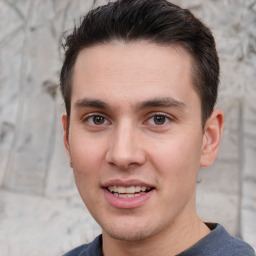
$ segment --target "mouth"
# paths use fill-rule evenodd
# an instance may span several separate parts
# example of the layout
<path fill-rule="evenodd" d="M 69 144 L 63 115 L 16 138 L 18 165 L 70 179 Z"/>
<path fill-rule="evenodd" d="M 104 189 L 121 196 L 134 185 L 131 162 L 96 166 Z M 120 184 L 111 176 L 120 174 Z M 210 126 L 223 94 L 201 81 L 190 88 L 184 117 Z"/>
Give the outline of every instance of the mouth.
<path fill-rule="evenodd" d="M 138 197 L 147 193 L 153 190 L 154 188 L 155 187 L 139 186 L 131 186 L 127 187 L 123 186 L 111 185 L 109 186 L 107 186 L 106 189 L 115 196 L 119 198 L 131 198 Z"/>

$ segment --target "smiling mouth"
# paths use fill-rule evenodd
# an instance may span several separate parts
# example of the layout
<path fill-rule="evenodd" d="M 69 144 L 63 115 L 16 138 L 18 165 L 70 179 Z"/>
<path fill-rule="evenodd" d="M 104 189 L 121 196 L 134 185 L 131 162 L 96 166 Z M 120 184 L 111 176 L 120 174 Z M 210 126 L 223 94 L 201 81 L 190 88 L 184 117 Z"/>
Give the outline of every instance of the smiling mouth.
<path fill-rule="evenodd" d="M 112 185 L 105 188 L 115 196 L 121 198 L 131 198 L 140 196 L 147 193 L 155 188 L 151 187 L 141 186 L 131 186 L 127 187 L 121 186 Z"/>

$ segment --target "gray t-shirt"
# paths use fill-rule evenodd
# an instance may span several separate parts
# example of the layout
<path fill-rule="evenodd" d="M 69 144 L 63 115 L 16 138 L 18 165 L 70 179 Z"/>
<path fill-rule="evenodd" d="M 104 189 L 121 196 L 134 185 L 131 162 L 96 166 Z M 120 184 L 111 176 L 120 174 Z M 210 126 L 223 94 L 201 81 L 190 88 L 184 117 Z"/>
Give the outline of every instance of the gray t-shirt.
<path fill-rule="evenodd" d="M 176 256 L 256 256 L 254 249 L 250 245 L 239 239 L 229 235 L 222 225 L 216 224 L 206 223 L 212 231 L 206 236 L 199 241 L 194 245 L 183 252 Z M 91 243 L 80 246 L 62 256 L 103 256 L 102 249 L 102 234 L 94 239 Z"/>

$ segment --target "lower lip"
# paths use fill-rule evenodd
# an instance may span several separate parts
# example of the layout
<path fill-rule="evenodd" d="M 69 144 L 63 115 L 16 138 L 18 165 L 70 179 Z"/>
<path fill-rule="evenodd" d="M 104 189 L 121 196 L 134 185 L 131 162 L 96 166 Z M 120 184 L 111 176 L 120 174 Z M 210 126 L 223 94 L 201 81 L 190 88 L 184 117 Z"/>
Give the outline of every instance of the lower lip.
<path fill-rule="evenodd" d="M 106 189 L 105 188 L 103 189 L 105 197 L 110 205 L 116 208 L 126 209 L 137 208 L 143 205 L 153 194 L 155 190 L 155 189 L 152 190 L 146 193 L 136 197 L 130 198 L 121 198 L 114 195 Z"/>

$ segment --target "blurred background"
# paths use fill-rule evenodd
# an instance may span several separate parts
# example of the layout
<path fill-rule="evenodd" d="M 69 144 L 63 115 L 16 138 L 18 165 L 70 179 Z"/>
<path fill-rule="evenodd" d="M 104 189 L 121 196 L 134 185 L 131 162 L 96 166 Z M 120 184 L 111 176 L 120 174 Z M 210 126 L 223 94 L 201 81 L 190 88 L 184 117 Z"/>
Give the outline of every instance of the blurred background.
<path fill-rule="evenodd" d="M 53 256 L 60 255 L 74 247 L 92 240 L 101 230 L 91 217 L 80 199 L 74 184 L 72 171 L 69 166 L 62 141 L 61 115 L 64 111 L 63 102 L 60 95 L 58 77 L 63 57 L 60 48 L 63 32 L 71 30 L 75 22 L 96 4 L 101 4 L 105 1 L 79 0 L 0 0 L 0 256 L 28 255 L 33 256 Z M 242 238 L 256 248 L 256 91 L 256 0 L 175 0 L 174 3 L 189 8 L 212 29 L 217 43 L 221 65 L 221 80 L 218 107 L 223 109 L 226 115 L 226 123 L 221 147 L 218 158 L 212 167 L 201 169 L 199 177 L 197 207 L 200 216 L 205 220 L 222 223 L 231 234 Z"/>

